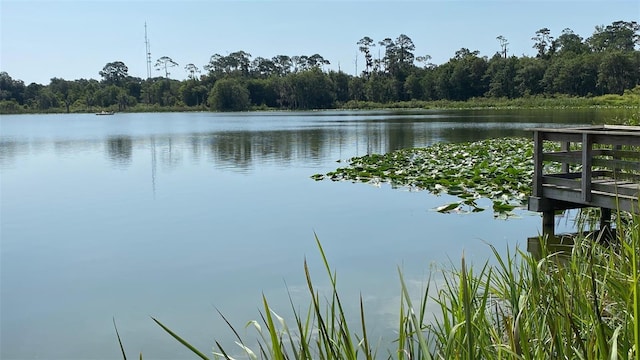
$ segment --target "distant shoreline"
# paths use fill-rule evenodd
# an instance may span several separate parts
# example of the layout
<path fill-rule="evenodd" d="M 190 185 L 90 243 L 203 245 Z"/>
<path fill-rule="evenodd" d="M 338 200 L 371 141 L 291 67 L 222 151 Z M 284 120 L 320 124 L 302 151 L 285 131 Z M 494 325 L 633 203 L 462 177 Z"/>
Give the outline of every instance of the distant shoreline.
<path fill-rule="evenodd" d="M 622 95 L 611 94 L 594 97 L 572 97 L 566 96 L 550 97 L 536 96 L 525 98 L 506 99 L 502 98 L 475 98 L 465 101 L 438 100 L 434 101 L 406 101 L 387 103 L 380 103 L 365 101 L 350 101 L 331 108 L 303 110 L 294 110 L 298 111 L 331 110 L 409 110 L 432 109 L 450 110 L 511 109 L 578 109 L 599 108 L 640 109 L 640 86 Z M 204 106 L 193 107 L 183 106 L 150 106 L 140 104 L 122 111 L 116 109 L 102 108 L 76 109 L 68 113 L 81 113 L 94 114 L 103 111 L 113 111 L 117 113 L 170 112 L 216 112 Z M 0 111 L 0 115 L 19 114 L 60 114 L 67 113 L 65 108 L 56 108 L 45 111 L 36 111 L 32 109 L 17 108 L 12 111 Z M 253 107 L 248 111 L 287 111 L 291 109 L 263 107 Z"/>

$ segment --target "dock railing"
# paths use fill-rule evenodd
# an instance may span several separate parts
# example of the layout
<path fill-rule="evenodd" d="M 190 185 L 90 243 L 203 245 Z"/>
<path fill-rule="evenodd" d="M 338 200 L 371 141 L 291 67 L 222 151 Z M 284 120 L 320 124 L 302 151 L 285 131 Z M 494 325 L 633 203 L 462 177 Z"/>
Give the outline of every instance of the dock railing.
<path fill-rule="evenodd" d="M 598 207 L 609 210 L 614 209 L 638 213 L 638 202 L 640 185 L 640 126 L 615 126 L 604 125 L 596 126 L 565 128 L 531 128 L 534 134 L 534 170 L 532 195 L 529 202 L 529 210 L 543 212 L 582 207 Z"/>

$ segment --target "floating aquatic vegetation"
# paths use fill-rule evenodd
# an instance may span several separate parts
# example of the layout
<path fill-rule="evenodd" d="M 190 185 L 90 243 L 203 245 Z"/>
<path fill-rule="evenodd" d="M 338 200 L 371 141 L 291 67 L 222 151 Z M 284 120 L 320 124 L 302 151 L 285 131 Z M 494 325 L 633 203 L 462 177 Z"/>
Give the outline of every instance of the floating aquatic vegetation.
<path fill-rule="evenodd" d="M 476 212 L 485 210 L 477 205 L 476 200 L 480 198 L 492 199 L 494 215 L 501 217 L 511 216 L 514 209 L 524 207 L 531 189 L 532 178 L 534 170 L 533 155 L 533 143 L 530 139 L 518 138 L 500 138 L 467 143 L 441 143 L 425 148 L 404 149 L 384 154 L 372 154 L 348 159 L 348 167 L 342 167 L 326 174 L 316 174 L 311 177 L 316 180 L 330 179 L 334 181 L 349 181 L 375 184 L 388 183 L 393 187 L 407 187 L 417 190 L 425 190 L 437 195 L 442 193 L 457 196 L 460 201 L 438 207 L 436 210 L 443 213 L 456 212 Z"/>

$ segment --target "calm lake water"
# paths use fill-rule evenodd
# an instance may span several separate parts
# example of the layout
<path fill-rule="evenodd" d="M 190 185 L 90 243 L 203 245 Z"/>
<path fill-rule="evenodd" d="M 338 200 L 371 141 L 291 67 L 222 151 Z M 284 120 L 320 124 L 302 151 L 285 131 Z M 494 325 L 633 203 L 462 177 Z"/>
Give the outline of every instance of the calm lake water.
<path fill-rule="evenodd" d="M 215 309 L 223 313 L 247 340 L 258 336 L 244 326 L 249 320 L 258 319 L 263 293 L 282 315 L 290 314 L 289 294 L 303 312 L 308 306 L 303 264 L 306 257 L 318 290 L 328 286 L 314 236 L 319 238 L 338 277 L 343 302 L 355 321 L 358 317 L 358 296 L 362 295 L 371 333 L 390 344 L 397 316 L 400 291 L 397 270 L 400 266 L 417 295 L 430 271 L 458 263 L 462 252 L 474 264 L 483 264 L 490 256 L 489 243 L 502 250 L 526 247 L 525 238 L 540 233 L 541 221 L 537 214 L 520 211 L 518 219 L 495 220 L 490 210 L 472 215 L 440 214 L 433 209 L 455 198 L 347 182 L 313 181 L 309 176 L 334 170 L 350 157 L 446 142 L 472 141 L 490 137 L 530 136 L 525 127 L 599 123 L 615 114 L 598 111 L 499 111 L 348 112 L 344 111 L 309 112 L 122 114 L 101 117 L 90 114 L 0 116 L 1 225 L 1 359 L 121 359 L 112 321 L 115 317 L 127 354 L 135 358 L 140 351 L 148 359 L 193 358 L 190 353 L 150 320 L 156 317 L 208 354 L 217 339 L 234 353 L 233 335 Z"/>

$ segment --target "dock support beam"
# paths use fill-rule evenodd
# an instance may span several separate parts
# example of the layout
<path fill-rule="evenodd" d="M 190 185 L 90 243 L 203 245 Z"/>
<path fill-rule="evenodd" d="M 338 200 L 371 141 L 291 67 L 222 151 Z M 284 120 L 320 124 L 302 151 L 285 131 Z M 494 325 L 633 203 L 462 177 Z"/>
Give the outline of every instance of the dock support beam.
<path fill-rule="evenodd" d="M 600 236 L 600 240 L 604 242 L 608 243 L 613 240 L 612 230 L 611 225 L 612 210 L 608 208 L 600 208 L 601 213 L 600 216 L 600 230 L 599 228 Z"/>
<path fill-rule="evenodd" d="M 555 235 L 555 211 L 551 210 L 552 211 L 545 211 L 542 213 L 543 217 L 542 222 L 542 232 L 544 237 L 548 239 L 552 239 Z"/>
<path fill-rule="evenodd" d="M 609 229 L 611 228 L 611 224 L 612 210 L 608 208 L 601 208 L 600 225 L 600 230 Z"/>

